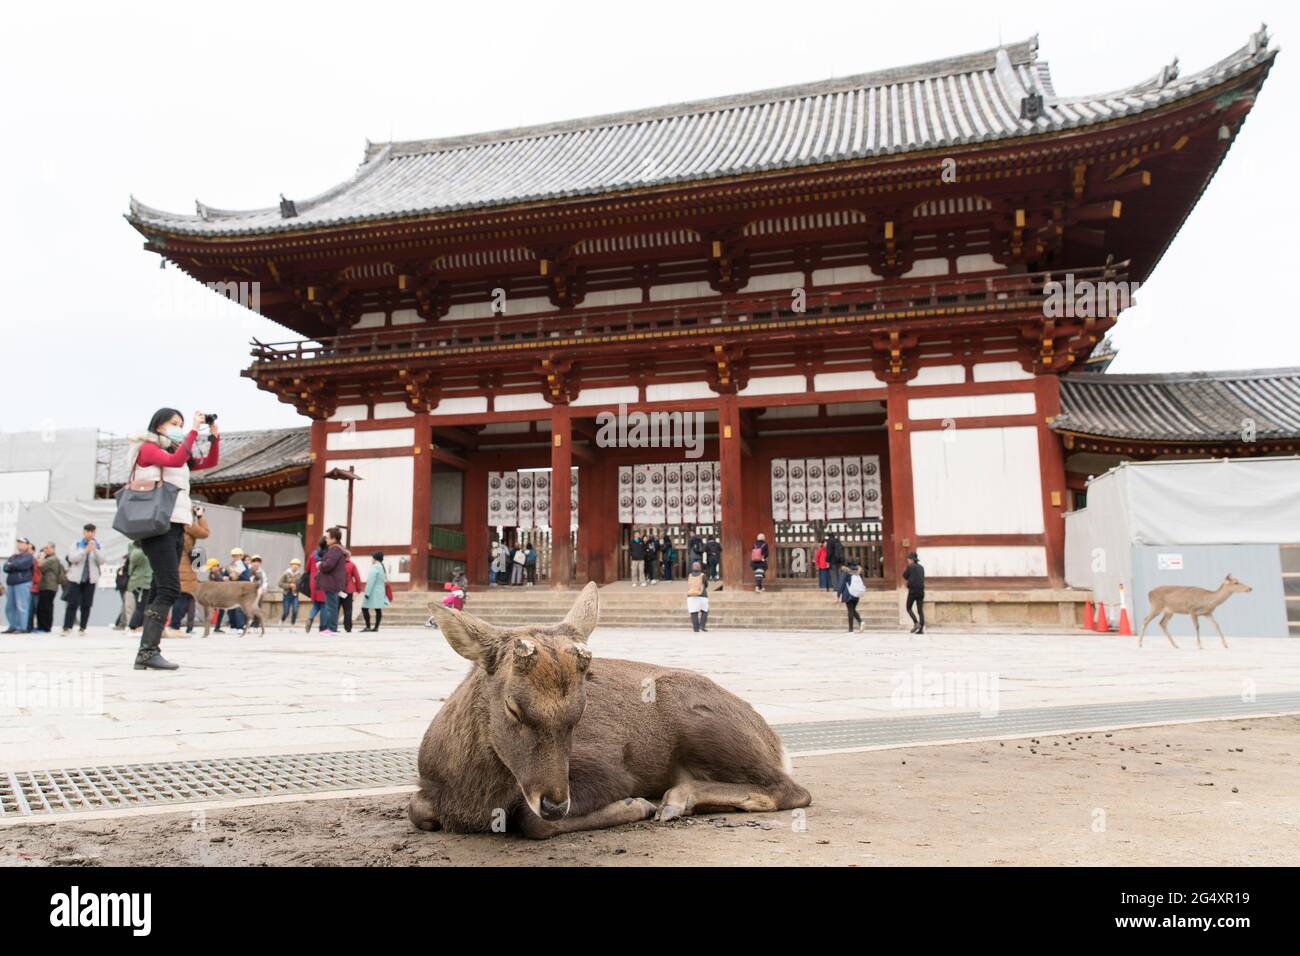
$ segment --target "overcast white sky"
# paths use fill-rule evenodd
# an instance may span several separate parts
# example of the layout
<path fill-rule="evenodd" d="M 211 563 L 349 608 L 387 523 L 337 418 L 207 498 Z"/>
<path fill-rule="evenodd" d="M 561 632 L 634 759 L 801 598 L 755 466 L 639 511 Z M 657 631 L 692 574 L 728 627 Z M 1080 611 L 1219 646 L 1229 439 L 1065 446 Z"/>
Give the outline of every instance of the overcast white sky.
<path fill-rule="evenodd" d="M 1040 53 L 1063 96 L 1107 90 L 1148 77 L 1178 55 L 1185 73 L 1207 65 L 1239 47 L 1264 20 L 1283 52 L 1229 158 L 1116 334 L 1121 353 L 1114 372 L 1300 366 L 1300 330 L 1292 292 L 1300 208 L 1295 173 L 1300 23 L 1294 2 L 1201 3 L 840 2 L 590 3 L 262 2 L 9 5 L 0 50 L 3 209 L 0 250 L 4 271 L 1 430 L 96 426 L 121 433 L 141 428 L 158 405 L 216 410 L 227 429 L 299 425 L 306 421 L 237 374 L 248 364 L 247 339 L 284 340 L 293 333 L 225 302 L 141 249 L 142 238 L 121 218 L 131 193 L 150 205 L 190 213 L 195 197 L 220 208 L 250 208 L 314 194 L 348 177 L 362 158 L 365 141 L 434 137 L 557 120 L 745 91 L 918 62 L 1040 35 Z"/>

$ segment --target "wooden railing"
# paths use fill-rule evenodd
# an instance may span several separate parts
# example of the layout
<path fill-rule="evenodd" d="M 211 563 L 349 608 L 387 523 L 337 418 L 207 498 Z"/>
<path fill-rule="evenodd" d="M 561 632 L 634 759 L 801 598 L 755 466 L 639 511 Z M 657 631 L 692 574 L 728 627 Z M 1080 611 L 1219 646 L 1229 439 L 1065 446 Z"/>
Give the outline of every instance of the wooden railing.
<path fill-rule="evenodd" d="M 536 341 L 708 327 L 723 331 L 733 330 L 740 322 L 757 329 L 766 323 L 806 317 L 865 314 L 884 321 L 892 314 L 913 313 L 917 310 L 995 304 L 1008 309 L 1042 308 L 1044 285 L 1049 281 L 1064 281 L 1066 270 L 1047 272 L 941 277 L 925 280 L 838 287 L 807 293 L 804 311 L 794 311 L 791 292 L 686 300 L 604 309 L 596 308 L 540 313 L 514 318 L 499 316 L 491 319 L 427 321 L 407 326 L 345 333 L 318 339 L 268 343 L 252 340 L 251 354 L 257 363 L 308 362 L 348 356 L 381 356 L 421 351 L 444 351 Z M 1076 281 L 1124 281 L 1127 262 L 1118 265 L 1069 270 Z"/>

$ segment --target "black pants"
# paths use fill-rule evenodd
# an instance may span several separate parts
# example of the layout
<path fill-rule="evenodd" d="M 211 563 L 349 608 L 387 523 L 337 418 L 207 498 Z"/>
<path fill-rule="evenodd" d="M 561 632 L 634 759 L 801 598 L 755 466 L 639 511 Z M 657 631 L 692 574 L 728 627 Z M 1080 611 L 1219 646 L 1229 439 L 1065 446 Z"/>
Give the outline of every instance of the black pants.
<path fill-rule="evenodd" d="M 526 564 L 525 567 L 528 583 L 532 585 L 536 584 L 536 564 Z"/>
<path fill-rule="evenodd" d="M 163 630 L 169 613 L 180 594 L 179 562 L 184 546 L 184 525 L 173 522 L 167 532 L 139 542 L 153 570 L 153 580 L 149 595 L 149 603 L 144 613 L 142 635 L 137 657 L 137 661 L 144 661 L 158 653 Z"/>
<path fill-rule="evenodd" d="M 340 600 L 340 608 L 342 612 L 344 630 L 349 634 L 352 629 L 353 601 L 354 594 L 348 593 L 345 597 Z"/>
<path fill-rule="evenodd" d="M 654 558 L 646 558 L 644 561 L 644 566 L 645 578 L 647 582 L 655 580 L 656 568 L 658 564 L 658 560 Z"/>
<path fill-rule="evenodd" d="M 371 609 L 362 607 L 362 615 L 366 628 L 376 631 L 379 630 L 382 620 L 382 609 L 378 608 L 374 609 L 375 618 L 373 628 L 372 628 L 370 619 Z"/>
<path fill-rule="evenodd" d="M 857 610 L 859 598 L 849 596 L 845 602 L 848 614 L 848 629 L 853 632 L 855 622 L 861 626 L 862 620 Z"/>
<path fill-rule="evenodd" d="M 48 632 L 52 629 L 56 591 L 43 589 L 39 592 L 36 604 L 36 629 Z"/>
<path fill-rule="evenodd" d="M 925 623 L 923 606 L 924 596 L 924 591 L 915 591 L 909 590 L 906 606 L 909 617 L 923 630 Z M 916 614 L 913 613 L 913 605 L 916 609 Z"/>
<path fill-rule="evenodd" d="M 187 628 L 192 630 L 195 622 L 196 612 L 196 603 L 192 594 L 182 593 L 172 607 L 170 625 L 172 629 L 180 629 L 182 619 L 187 619 Z"/>
<path fill-rule="evenodd" d="M 68 582 L 67 600 L 63 628 L 70 631 L 79 611 L 79 626 L 81 630 L 85 630 L 87 626 L 96 591 L 96 585 L 94 581 L 85 582 Z"/>
<path fill-rule="evenodd" d="M 718 568 L 719 562 L 718 558 L 710 557 L 707 563 L 707 573 L 710 579 L 717 580 L 719 576 L 718 573 Z"/>

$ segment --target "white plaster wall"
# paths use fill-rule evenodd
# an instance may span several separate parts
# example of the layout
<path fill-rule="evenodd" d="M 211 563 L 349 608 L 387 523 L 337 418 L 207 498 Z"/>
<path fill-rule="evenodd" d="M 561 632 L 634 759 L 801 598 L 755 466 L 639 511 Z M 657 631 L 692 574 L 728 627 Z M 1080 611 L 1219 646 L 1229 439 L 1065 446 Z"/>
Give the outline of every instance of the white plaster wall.
<path fill-rule="evenodd" d="M 646 391 L 647 401 L 666 401 L 709 398 L 717 397 L 707 381 L 696 381 L 694 382 L 678 382 L 647 385 Z"/>
<path fill-rule="evenodd" d="M 415 309 L 402 309 L 400 310 L 394 310 L 392 314 L 392 324 L 395 326 L 402 325 L 417 324 L 423 321 Z"/>
<path fill-rule="evenodd" d="M 757 378 L 751 378 L 745 387 L 736 393 L 743 396 L 756 395 L 766 395 L 792 393 L 802 393 L 806 391 L 806 378 L 802 375 L 787 375 Z"/>
<path fill-rule="evenodd" d="M 886 384 L 877 374 L 871 371 L 859 371 L 855 372 L 835 372 L 819 373 L 814 376 L 814 391 L 818 392 L 827 391 L 872 388 L 880 387 Z"/>
<path fill-rule="evenodd" d="M 901 278 L 916 278 L 946 275 L 950 272 L 948 258 L 930 258 L 917 260 L 909 271 L 903 274 Z"/>
<path fill-rule="evenodd" d="M 977 382 L 1026 380 L 1034 377 L 1031 373 L 1027 372 L 1018 361 L 1003 361 L 1001 362 L 992 362 L 978 363 L 973 366 L 973 380 Z"/>
<path fill-rule="evenodd" d="M 614 386 L 608 387 L 583 389 L 571 404 L 575 406 L 585 406 L 601 404 L 608 405 L 616 405 L 620 403 L 637 403 L 639 393 L 636 386 Z"/>
<path fill-rule="evenodd" d="M 503 394 L 495 396 L 494 407 L 495 411 L 519 411 L 541 409 L 549 407 L 544 397 L 539 394 L 531 393 L 521 393 L 519 394 Z"/>
<path fill-rule="evenodd" d="M 955 384 L 965 383 L 965 368 L 961 365 L 954 364 L 922 367 L 915 378 L 909 381 L 906 385 L 913 386 Z"/>
<path fill-rule="evenodd" d="M 364 420 L 368 418 L 368 407 L 365 405 L 350 405 L 339 407 L 334 414 L 327 420 L 334 422 Z"/>
<path fill-rule="evenodd" d="M 372 312 L 362 314 L 352 328 L 357 330 L 374 328 L 383 326 L 385 321 L 385 312 Z"/>
<path fill-rule="evenodd" d="M 413 501 L 414 459 L 410 456 L 384 458 L 336 460 L 327 462 L 326 470 L 341 467 L 352 468 L 363 480 L 354 482 L 353 529 L 351 540 L 361 545 L 406 543 L 410 541 Z M 324 527 L 346 523 L 347 507 L 347 481 L 325 480 Z"/>
<path fill-rule="evenodd" d="M 815 286 L 838 285 L 875 281 L 880 278 L 866 265 L 856 265 L 821 269 L 813 271 L 813 281 Z"/>
<path fill-rule="evenodd" d="M 916 420 L 1013 415 L 1033 414 L 1035 410 L 1035 396 L 1029 392 L 981 395 L 961 395 L 908 399 L 908 416 Z"/>
<path fill-rule="evenodd" d="M 1040 546 L 958 546 L 954 547 L 925 547 L 917 550 L 928 577 L 1045 577 L 1047 573 L 1045 548 Z"/>
<path fill-rule="evenodd" d="M 746 292 L 772 291 L 777 290 L 791 292 L 794 288 L 804 287 L 804 275 L 801 271 L 757 276 L 750 279 L 744 290 Z"/>
<path fill-rule="evenodd" d="M 298 487 L 286 488 L 276 493 L 274 501 L 276 506 L 283 506 L 306 503 L 308 499 L 308 488 L 305 486 L 296 486 Z"/>
<path fill-rule="evenodd" d="M 605 307 L 621 305 L 638 304 L 642 302 L 642 292 L 640 288 L 628 288 L 594 291 L 587 294 L 582 303 L 582 307 Z"/>
<path fill-rule="evenodd" d="M 910 435 L 916 531 L 918 535 L 988 534 L 1034 534 L 1043 532 L 1042 496 L 1037 431 L 1033 426 L 964 429 L 959 426 L 953 429 L 914 431 Z"/>
<path fill-rule="evenodd" d="M 487 412 L 487 398 L 483 396 L 467 396 L 467 397 L 444 398 L 429 414 L 433 417 L 462 414 Z"/>
<path fill-rule="evenodd" d="M 409 419 L 415 416 L 404 402 L 385 402 L 376 404 L 374 408 L 374 419 Z"/>
<path fill-rule="evenodd" d="M 341 432 L 334 432 L 327 435 L 326 448 L 331 451 L 340 450 L 410 447 L 414 444 L 414 428 L 399 428 L 376 430 L 352 430 Z"/>
<path fill-rule="evenodd" d="M 245 491 L 231 494 L 226 501 L 227 505 L 233 507 L 265 507 L 271 505 L 271 495 L 264 491 Z"/>
<path fill-rule="evenodd" d="M 687 298 L 697 298 L 718 295 L 718 293 L 710 287 L 707 281 L 689 282 L 652 286 L 650 290 L 650 301 L 662 301 Z"/>
<path fill-rule="evenodd" d="M 957 269 L 958 273 L 982 272 L 997 270 L 1005 270 L 1005 266 L 996 262 L 991 254 L 983 253 L 984 254 L 965 255 L 957 257 Z"/>

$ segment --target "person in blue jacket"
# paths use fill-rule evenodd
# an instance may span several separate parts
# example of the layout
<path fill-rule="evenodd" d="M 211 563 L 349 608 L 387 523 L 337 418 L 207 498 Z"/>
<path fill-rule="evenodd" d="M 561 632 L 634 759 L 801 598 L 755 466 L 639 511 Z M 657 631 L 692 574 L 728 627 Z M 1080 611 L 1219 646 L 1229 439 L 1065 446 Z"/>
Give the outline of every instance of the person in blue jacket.
<path fill-rule="evenodd" d="M 8 627 L 4 634 L 29 633 L 29 619 L 31 603 L 31 592 L 35 563 L 32 543 L 27 537 L 18 537 L 17 550 L 3 565 L 6 587 L 5 610 Z"/>

